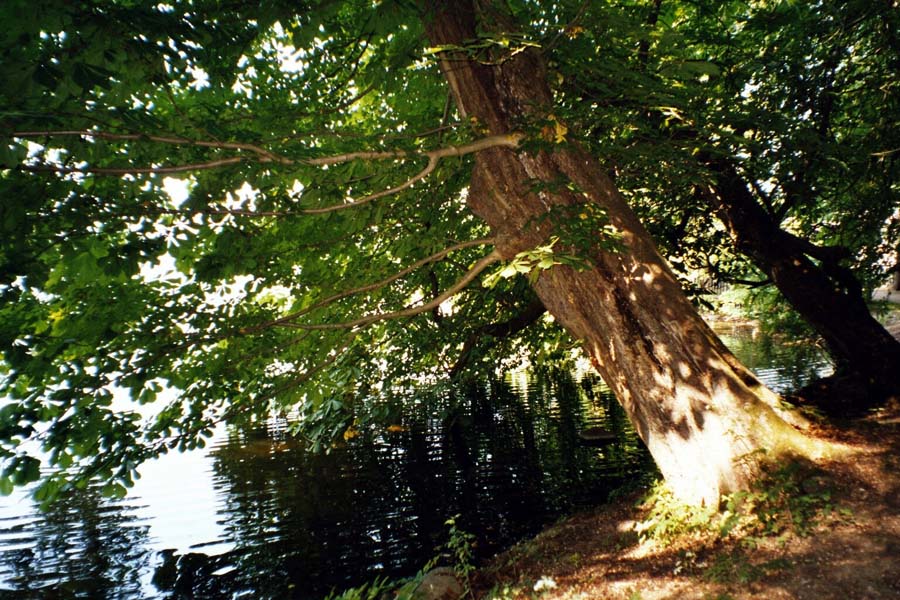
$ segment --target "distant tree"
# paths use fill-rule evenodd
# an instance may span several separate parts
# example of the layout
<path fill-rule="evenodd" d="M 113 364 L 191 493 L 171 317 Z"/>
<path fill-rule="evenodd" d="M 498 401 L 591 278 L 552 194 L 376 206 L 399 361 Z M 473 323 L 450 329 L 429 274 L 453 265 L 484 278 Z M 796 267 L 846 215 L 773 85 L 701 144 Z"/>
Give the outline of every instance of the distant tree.
<path fill-rule="evenodd" d="M 529 2 L 269 2 L 253 7 L 201 2 L 150 5 L 106 2 L 76 8 L 62 3 L 6 3 L 2 44 L 4 150 L 0 329 L 6 403 L 0 411 L 0 448 L 6 460 L 0 488 L 39 479 L 38 441 L 49 456 L 39 498 L 50 498 L 65 486 L 95 477 L 107 480 L 107 494 L 123 494 L 139 462 L 169 449 L 199 446 L 217 421 L 245 422 L 293 409 L 307 434 L 325 436 L 343 431 L 347 410 L 369 389 L 454 370 L 479 335 L 515 334 L 532 322 L 549 331 L 536 299 L 584 350 L 617 397 L 669 483 L 684 499 L 714 503 L 723 492 L 746 488 L 764 461 L 792 454 L 817 455 L 826 450 L 790 426 L 776 396 L 733 356 L 697 314 L 647 232 L 598 161 L 583 145 L 554 95 L 547 57 L 554 47 L 579 39 L 584 3 L 558 2 L 551 11 Z M 187 187 L 186 198 L 170 192 L 175 178 Z M 149 414 L 114 396 L 120 388 Z"/>
<path fill-rule="evenodd" d="M 556 50 L 561 82 L 558 95 L 608 165 L 681 272 L 704 272 L 721 281 L 776 289 L 823 340 L 838 368 L 827 397 L 821 400 L 836 410 L 861 410 L 900 392 L 900 346 L 870 314 L 865 301 L 873 284 L 885 280 L 885 254 L 894 252 L 900 195 L 896 191 L 900 104 L 892 90 L 900 58 L 897 34 L 898 14 L 893 2 L 790 3 L 685 2 L 667 1 L 625 3 L 618 9 L 592 5 L 581 14 L 578 39 Z M 735 249 L 750 259 L 751 265 L 737 259 Z M 716 228 L 714 215 L 725 225 Z M 596 110 L 583 111 L 585 102 Z"/>

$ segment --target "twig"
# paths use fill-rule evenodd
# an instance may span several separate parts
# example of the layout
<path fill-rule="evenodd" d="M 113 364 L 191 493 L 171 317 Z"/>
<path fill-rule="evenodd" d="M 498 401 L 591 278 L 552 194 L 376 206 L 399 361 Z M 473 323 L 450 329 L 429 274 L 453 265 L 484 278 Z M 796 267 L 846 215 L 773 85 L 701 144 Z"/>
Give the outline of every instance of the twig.
<path fill-rule="evenodd" d="M 19 169 L 30 172 L 53 172 L 63 174 L 71 174 L 76 173 L 102 175 L 162 174 L 187 172 L 211 169 L 246 161 L 244 157 L 231 157 L 229 158 L 200 163 L 163 167 L 132 167 L 116 168 L 88 167 L 84 168 L 68 167 L 58 167 L 44 164 L 36 165 L 19 165 Z"/>
<path fill-rule="evenodd" d="M 357 336 L 357 332 L 350 332 L 344 339 L 340 345 L 336 348 L 324 359 L 311 367 L 299 375 L 292 378 L 261 397 L 256 399 L 256 404 L 261 404 L 284 393 L 286 391 L 296 386 L 301 385 L 311 379 L 314 375 L 335 362 L 345 353 Z"/>

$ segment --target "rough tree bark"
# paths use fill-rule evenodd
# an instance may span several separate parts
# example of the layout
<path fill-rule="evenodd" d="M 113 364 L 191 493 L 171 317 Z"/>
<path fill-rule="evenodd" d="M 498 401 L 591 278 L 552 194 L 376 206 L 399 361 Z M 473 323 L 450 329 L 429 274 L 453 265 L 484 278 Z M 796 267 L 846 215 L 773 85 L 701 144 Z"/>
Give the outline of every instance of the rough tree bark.
<path fill-rule="evenodd" d="M 561 265 L 542 272 L 533 287 L 546 308 L 583 346 L 594 365 L 620 401 L 673 491 L 687 502 L 716 503 L 722 494 L 748 487 L 764 460 L 789 455 L 815 456 L 825 450 L 788 424 L 776 411 L 779 399 L 728 351 L 687 300 L 671 270 L 656 249 L 651 238 L 594 158 L 572 141 L 547 152 L 495 148 L 478 154 L 469 192 L 469 208 L 488 223 L 498 240 L 498 250 L 507 258 L 545 243 L 555 233 L 552 222 L 542 218 L 554 207 L 593 203 L 601 206 L 622 238 L 622 251 L 592 250 L 592 268 L 580 271 Z M 539 53 L 527 51 L 483 61 L 462 49 L 441 52 L 441 65 L 461 114 L 491 135 L 513 132 L 518 124 L 549 116 L 553 102 Z M 463 47 L 476 37 L 476 20 L 486 29 L 495 28 L 507 18 L 488 2 L 472 4 L 470 0 L 434 1 L 427 3 L 426 29 L 434 46 Z M 548 186 L 547 191 L 534 191 L 533 182 L 573 182 L 579 193 Z"/>
<path fill-rule="evenodd" d="M 753 197 L 740 174 L 732 166 L 721 160 L 709 160 L 708 164 L 716 175 L 716 185 L 705 193 L 710 204 L 728 229 L 737 249 L 749 257 L 773 282 L 785 298 L 822 338 L 836 363 L 836 374 L 801 390 L 800 395 L 809 394 L 811 400 L 831 411 L 844 414 L 865 409 L 900 393 L 900 344 L 871 315 L 865 303 L 860 285 L 852 274 L 837 262 L 844 257 L 839 248 L 827 248 L 816 246 L 783 230 Z"/>

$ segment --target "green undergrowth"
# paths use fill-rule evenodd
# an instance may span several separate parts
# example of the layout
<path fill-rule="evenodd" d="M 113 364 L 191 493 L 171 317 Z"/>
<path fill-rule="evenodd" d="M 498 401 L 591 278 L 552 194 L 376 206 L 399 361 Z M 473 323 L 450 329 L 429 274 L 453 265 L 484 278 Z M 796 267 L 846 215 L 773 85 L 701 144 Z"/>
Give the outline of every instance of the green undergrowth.
<path fill-rule="evenodd" d="M 686 535 L 698 534 L 707 537 L 711 534 L 720 540 L 730 537 L 746 540 L 790 534 L 808 536 L 823 517 L 834 513 L 843 514 L 847 512 L 834 505 L 831 480 L 817 471 L 805 467 L 799 463 L 792 463 L 771 470 L 748 490 L 726 496 L 719 507 L 699 507 L 686 504 L 675 498 L 663 481 L 656 482 L 639 504 L 646 512 L 646 516 L 635 528 L 642 540 L 654 540 L 665 545 Z"/>
<path fill-rule="evenodd" d="M 846 518 L 851 514 L 834 503 L 831 479 L 799 463 L 792 463 L 771 470 L 748 490 L 726 496 L 718 507 L 697 507 L 678 501 L 662 481 L 656 482 L 639 504 L 646 517 L 634 526 L 641 541 L 652 541 L 667 547 L 690 545 L 712 548 L 720 542 L 735 542 L 726 546 L 731 549 L 719 553 L 710 560 L 701 560 L 693 550 L 682 551 L 684 568 L 693 570 L 700 566 L 706 579 L 721 583 L 730 581 L 744 583 L 762 579 L 769 573 L 789 567 L 782 560 L 754 563 L 747 554 L 768 538 L 782 544 L 792 535 L 802 537 L 809 536 L 823 520 L 831 516 Z"/>
<path fill-rule="evenodd" d="M 393 590 L 395 590 L 400 582 L 387 578 L 377 577 L 370 582 L 354 588 L 350 588 L 341 592 L 333 592 L 327 596 L 325 600 L 380 600 L 385 594 L 392 595 Z"/>
<path fill-rule="evenodd" d="M 358 587 L 350 588 L 340 592 L 335 591 L 328 595 L 324 600 L 381 600 L 386 597 L 396 600 L 411 600 L 428 572 L 441 564 L 447 565 L 452 569 L 463 588 L 462 598 L 473 599 L 471 579 L 475 569 L 474 560 L 475 536 L 459 527 L 457 521 L 460 515 L 456 515 L 445 522 L 447 528 L 447 541 L 437 549 L 437 554 L 422 567 L 414 577 L 395 579 L 379 577 Z"/>
<path fill-rule="evenodd" d="M 381 600 L 385 598 L 391 598 L 397 600 L 411 600 L 415 591 L 420 585 L 428 571 L 434 567 L 434 561 L 429 561 L 414 577 L 395 579 L 384 577 L 377 577 L 373 580 L 362 585 L 341 591 L 334 591 L 323 600 Z"/>

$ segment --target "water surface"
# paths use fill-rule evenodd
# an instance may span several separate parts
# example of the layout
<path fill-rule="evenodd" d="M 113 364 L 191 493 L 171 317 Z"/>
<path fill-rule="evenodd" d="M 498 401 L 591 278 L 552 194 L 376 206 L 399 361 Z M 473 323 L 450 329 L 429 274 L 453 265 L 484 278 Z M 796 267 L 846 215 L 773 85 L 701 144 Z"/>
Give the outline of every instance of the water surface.
<path fill-rule="evenodd" d="M 207 450 L 169 455 L 142 468 L 143 477 L 123 501 L 103 500 L 94 489 L 58 502 L 42 515 L 26 495 L 20 492 L 0 503 L 0 598 L 313 598 L 381 576 L 406 576 L 421 568 L 446 540 L 446 518 L 460 514 L 459 526 L 478 535 L 478 552 L 487 555 L 533 533 L 560 516 L 605 501 L 612 490 L 653 470 L 652 462 L 615 401 L 597 378 L 542 372 L 525 376 L 499 378 L 456 389 L 424 389 L 384 401 L 385 420 L 377 425 L 356 430 L 327 454 L 310 452 L 287 434 L 285 421 L 273 421 L 256 430 L 221 430 Z M 806 349 L 783 348 L 737 332 L 723 336 L 740 357 L 775 388 L 791 387 L 827 367 L 819 355 L 809 355 Z M 581 444 L 576 432 L 598 424 L 617 434 L 616 441 L 601 448 Z"/>

